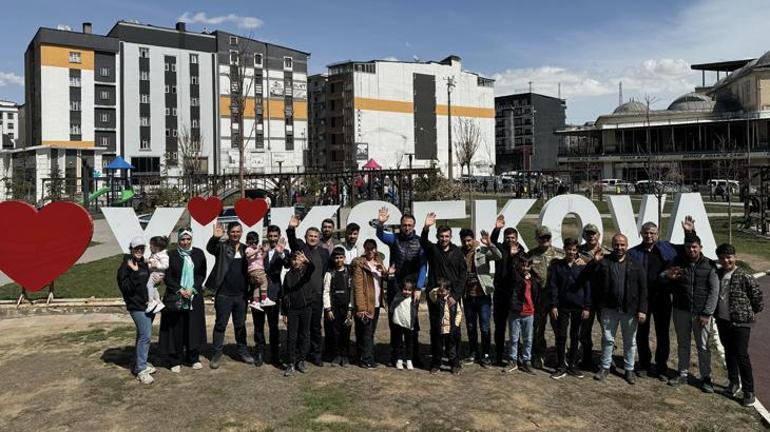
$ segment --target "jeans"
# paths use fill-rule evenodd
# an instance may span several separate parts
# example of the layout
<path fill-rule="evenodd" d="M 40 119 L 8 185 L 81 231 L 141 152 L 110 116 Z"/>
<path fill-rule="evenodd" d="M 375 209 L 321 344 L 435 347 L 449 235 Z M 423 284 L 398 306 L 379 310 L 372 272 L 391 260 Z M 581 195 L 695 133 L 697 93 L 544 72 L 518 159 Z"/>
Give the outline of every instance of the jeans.
<path fill-rule="evenodd" d="M 620 325 L 623 341 L 624 367 L 625 371 L 633 371 L 636 351 L 636 340 L 637 320 L 635 315 L 614 309 L 606 308 L 601 309 L 601 321 L 603 329 L 601 367 L 604 369 L 609 369 L 612 362 L 612 355 L 615 344 L 615 336 Z"/>
<path fill-rule="evenodd" d="M 213 333 L 213 347 L 215 354 L 223 352 L 225 332 L 231 315 L 234 328 L 236 341 L 239 353 L 243 354 L 247 353 L 247 339 L 245 322 L 246 316 L 246 300 L 240 296 L 217 295 L 215 301 L 215 309 L 216 315 Z"/>
<path fill-rule="evenodd" d="M 288 310 L 286 314 L 287 318 L 287 365 L 294 365 L 296 362 L 304 360 L 308 351 L 310 342 L 310 322 L 312 314 L 312 309 L 310 305 L 303 308 Z"/>
<path fill-rule="evenodd" d="M 740 379 L 744 394 L 749 392 L 753 393 L 754 391 L 752 368 L 748 351 L 751 327 L 734 326 L 728 321 L 720 319 L 716 319 L 720 340 L 725 350 L 725 359 L 727 367 L 729 381 L 732 383 L 738 383 Z"/>
<path fill-rule="evenodd" d="M 708 345 L 709 335 L 709 331 L 707 327 L 700 325 L 699 316 L 690 312 L 674 308 L 673 315 L 674 327 L 677 335 L 678 355 L 678 370 L 680 375 L 687 375 L 689 371 L 691 348 L 691 343 L 690 334 L 694 336 L 697 349 L 699 368 L 701 379 L 711 377 L 711 353 Z"/>
<path fill-rule="evenodd" d="M 655 362 L 658 369 L 661 373 L 666 372 L 668 360 L 670 355 L 670 338 L 669 334 L 672 311 L 672 306 L 671 295 L 668 293 L 659 293 L 657 297 L 650 300 L 650 314 L 654 322 L 656 343 L 655 358 Z M 646 322 L 638 324 L 637 337 L 637 341 L 640 369 L 645 370 L 649 369 L 652 358 L 652 353 L 649 338 L 651 326 L 649 316 Z"/>
<path fill-rule="evenodd" d="M 143 311 L 129 311 L 131 317 L 135 324 L 136 328 L 135 358 L 134 367 L 132 371 L 136 375 L 147 368 L 147 362 L 152 332 L 152 323 L 154 318 L 154 314 L 148 314 Z"/>
<path fill-rule="evenodd" d="M 511 313 L 508 323 L 509 324 L 510 338 L 511 360 L 516 363 L 519 358 L 523 362 L 529 362 L 531 358 L 533 339 L 533 331 L 534 315 L 522 316 L 516 313 Z M 522 340 L 523 352 L 519 356 L 518 347 L 520 336 Z"/>
<path fill-rule="evenodd" d="M 356 340 L 360 357 L 360 362 L 364 364 L 375 364 L 374 351 L 374 337 L 379 316 L 380 308 L 375 308 L 374 314 L 374 318 L 364 320 L 356 316 L 355 320 L 356 330 Z"/>
<path fill-rule="evenodd" d="M 311 307 L 310 328 L 310 344 L 308 355 L 308 359 L 319 364 L 322 360 L 322 354 L 323 340 L 322 333 L 323 309 L 323 302 L 322 297 L 318 296 L 318 298 L 313 300 Z"/>
<path fill-rule="evenodd" d="M 579 337 L 582 321 L 582 310 L 565 310 L 559 309 L 557 320 L 550 319 L 555 336 L 557 360 L 557 368 L 576 367 L 579 355 Z M 568 334 L 570 345 L 567 359 L 566 352 L 566 345 Z"/>
<path fill-rule="evenodd" d="M 468 335 L 470 354 L 474 356 L 477 360 L 489 355 L 491 350 L 490 337 L 491 301 L 490 295 L 483 295 L 479 296 L 468 296 L 463 299 L 463 303 L 466 320 Z M 481 339 L 482 340 L 481 349 L 479 349 L 477 329 L 480 327 Z"/>
<path fill-rule="evenodd" d="M 269 307 L 265 307 L 263 312 L 252 310 L 252 314 L 254 330 L 254 339 L 256 347 L 256 351 L 258 355 L 263 355 L 266 343 L 265 332 L 265 321 L 267 321 L 269 332 L 269 338 L 271 361 L 277 365 L 279 361 L 279 351 L 280 343 L 278 323 L 279 319 L 279 305 Z"/>

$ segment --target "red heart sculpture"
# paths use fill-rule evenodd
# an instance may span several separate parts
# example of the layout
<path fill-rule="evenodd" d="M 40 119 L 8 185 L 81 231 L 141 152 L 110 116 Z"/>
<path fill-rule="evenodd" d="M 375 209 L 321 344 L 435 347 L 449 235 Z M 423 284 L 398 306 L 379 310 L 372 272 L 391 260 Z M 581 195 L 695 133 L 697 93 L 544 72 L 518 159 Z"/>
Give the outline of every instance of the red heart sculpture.
<path fill-rule="evenodd" d="M 45 206 L 40 210 L 25 202 L 17 201 L 0 202 L 0 245 L 0 270 L 27 290 L 32 292 L 40 290 L 70 268 L 82 255 L 88 246 L 93 234 L 93 222 L 89 213 L 82 206 L 69 202 L 54 202 Z"/>
<path fill-rule="evenodd" d="M 241 198 L 236 201 L 234 208 L 235 208 L 235 212 L 239 219 L 248 226 L 252 226 L 264 218 L 269 209 L 268 203 L 265 199 L 257 198 L 259 199 Z"/>
<path fill-rule="evenodd" d="M 192 218 L 199 223 L 204 226 L 216 219 L 221 212 L 223 207 L 222 202 L 218 197 L 214 196 L 206 198 L 195 196 L 188 203 L 187 208 Z"/>

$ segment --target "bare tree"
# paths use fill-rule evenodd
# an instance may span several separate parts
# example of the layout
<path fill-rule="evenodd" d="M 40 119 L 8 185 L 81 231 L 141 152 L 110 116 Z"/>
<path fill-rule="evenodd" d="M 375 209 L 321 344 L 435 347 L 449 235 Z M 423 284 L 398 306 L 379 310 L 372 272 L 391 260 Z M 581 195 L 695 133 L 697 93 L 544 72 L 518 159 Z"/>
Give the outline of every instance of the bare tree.
<path fill-rule="evenodd" d="M 738 149 L 738 141 L 732 138 L 729 142 L 723 135 L 717 135 L 717 149 L 724 156 L 716 161 L 716 166 L 718 178 L 725 180 L 725 188 L 724 192 L 728 202 L 728 242 L 732 244 L 732 195 L 735 191 L 732 181 L 737 181 L 741 169 L 741 165 L 736 157 Z"/>
<path fill-rule="evenodd" d="M 188 189 L 190 196 L 195 195 L 194 191 L 194 187 L 196 176 L 201 173 L 201 155 L 203 149 L 204 139 L 199 133 L 194 133 L 188 126 L 184 126 L 179 130 L 178 137 L 178 154 L 183 174 L 190 183 Z"/>
<path fill-rule="evenodd" d="M 654 147 L 651 138 L 651 105 L 657 102 L 657 98 L 649 95 L 645 95 L 645 141 L 642 145 L 636 143 L 637 154 L 643 157 L 643 167 L 648 179 L 648 183 L 646 192 L 655 196 L 657 200 L 657 207 L 658 225 L 662 220 L 662 200 L 666 190 L 664 181 L 670 168 L 669 164 L 664 163 L 658 152 Z"/>
<path fill-rule="evenodd" d="M 463 165 L 468 167 L 468 175 L 470 178 L 471 172 L 471 164 L 482 143 L 482 139 L 481 130 L 478 124 L 475 120 L 467 118 L 459 118 L 455 126 L 455 153 L 457 160 L 461 167 L 461 173 Z"/>

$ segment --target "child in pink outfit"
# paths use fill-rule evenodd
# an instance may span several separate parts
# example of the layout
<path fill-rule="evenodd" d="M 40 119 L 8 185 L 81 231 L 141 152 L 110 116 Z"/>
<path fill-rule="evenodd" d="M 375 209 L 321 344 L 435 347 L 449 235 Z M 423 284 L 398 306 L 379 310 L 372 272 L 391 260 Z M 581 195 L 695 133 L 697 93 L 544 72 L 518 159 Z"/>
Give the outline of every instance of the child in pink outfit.
<path fill-rule="evenodd" d="M 271 300 L 267 297 L 267 276 L 265 270 L 265 262 L 269 248 L 267 244 L 259 244 L 259 235 L 252 231 L 247 234 L 246 241 L 247 245 L 245 253 L 248 264 L 248 270 L 251 281 L 255 286 L 252 301 L 248 304 L 252 308 L 261 311 L 263 307 L 275 306 L 275 302 Z"/>

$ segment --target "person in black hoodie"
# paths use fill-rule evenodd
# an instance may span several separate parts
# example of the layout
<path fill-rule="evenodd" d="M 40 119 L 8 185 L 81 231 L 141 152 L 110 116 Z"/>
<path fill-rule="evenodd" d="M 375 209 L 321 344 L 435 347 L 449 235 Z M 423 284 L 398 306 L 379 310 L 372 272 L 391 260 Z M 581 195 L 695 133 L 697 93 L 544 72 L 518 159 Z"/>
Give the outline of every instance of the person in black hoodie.
<path fill-rule="evenodd" d="M 147 264 L 144 259 L 144 254 L 146 243 L 140 235 L 130 241 L 130 254 L 126 254 L 117 272 L 117 283 L 129 312 L 136 327 L 135 359 L 132 371 L 140 382 L 144 384 L 151 384 L 154 380 L 151 374 L 155 372 L 155 368 L 147 362 L 150 344 L 154 314 L 145 312 L 148 299 L 147 283 L 150 277 L 150 272 Z"/>
<path fill-rule="evenodd" d="M 284 322 L 287 328 L 287 366 L 283 376 L 292 376 L 296 370 L 302 373 L 308 372 L 304 361 L 307 353 L 310 340 L 310 329 L 311 311 L 314 294 L 311 281 L 315 268 L 314 263 L 301 251 L 297 250 L 293 252 L 290 258 L 291 269 L 285 276 L 283 283 L 283 296 L 281 304 L 284 316 Z"/>
<path fill-rule="evenodd" d="M 505 338 L 510 310 L 513 283 L 515 279 L 517 260 L 524 256 L 524 248 L 519 244 L 518 239 L 519 234 L 515 227 L 507 227 L 503 232 L 504 239 L 502 243 L 497 241 L 501 231 L 505 226 L 505 218 L 500 214 L 496 220 L 495 227 L 490 236 L 491 240 L 502 254 L 502 258 L 496 261 L 494 279 L 493 308 L 492 313 L 495 326 L 494 333 L 494 339 L 496 347 L 496 366 L 503 366 L 507 364 L 505 360 Z"/>
<path fill-rule="evenodd" d="M 446 300 L 449 308 L 455 310 L 464 293 L 467 267 L 464 255 L 459 247 L 451 243 L 451 229 L 447 226 L 438 226 L 437 231 L 437 243 L 430 242 L 428 238 L 430 227 L 436 223 L 436 214 L 431 212 L 426 217 L 420 239 L 420 243 L 427 256 L 429 268 L 427 286 L 431 290 L 438 287 L 438 281 L 443 278 L 448 282 L 451 288 Z M 432 359 L 431 373 L 438 373 L 442 360 L 441 323 L 443 312 L 439 307 L 438 302 L 428 302 Z M 450 359 L 452 372 L 456 374 L 460 371 L 459 357 L 455 354 L 455 358 Z M 456 332 L 459 343 L 459 327 Z"/>

